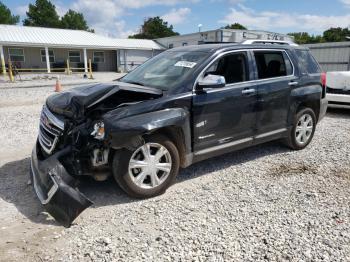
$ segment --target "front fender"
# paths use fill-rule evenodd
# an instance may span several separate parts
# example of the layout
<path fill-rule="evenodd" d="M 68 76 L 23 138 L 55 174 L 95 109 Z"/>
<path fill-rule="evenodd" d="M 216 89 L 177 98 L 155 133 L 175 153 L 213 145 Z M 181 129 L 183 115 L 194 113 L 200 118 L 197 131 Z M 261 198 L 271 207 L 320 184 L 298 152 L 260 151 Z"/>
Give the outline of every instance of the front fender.
<path fill-rule="evenodd" d="M 120 119 L 106 118 L 104 119 L 105 131 L 106 136 L 112 148 L 121 148 L 132 142 L 135 137 L 139 137 L 145 134 L 151 133 L 158 129 L 169 127 L 177 127 L 181 128 L 185 136 L 185 144 L 189 143 L 190 138 L 186 138 L 190 136 L 190 128 L 189 124 L 190 118 L 190 113 L 186 110 L 182 108 L 172 108 L 141 114 Z"/>

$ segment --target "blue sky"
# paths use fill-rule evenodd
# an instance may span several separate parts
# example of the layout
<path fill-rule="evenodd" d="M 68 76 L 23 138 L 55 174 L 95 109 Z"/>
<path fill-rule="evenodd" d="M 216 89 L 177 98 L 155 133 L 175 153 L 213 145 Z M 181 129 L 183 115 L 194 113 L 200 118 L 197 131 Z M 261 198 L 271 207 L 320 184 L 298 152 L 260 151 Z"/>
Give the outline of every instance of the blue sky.
<path fill-rule="evenodd" d="M 344 27 L 350 27 L 350 0 L 159 0 L 64 0 L 53 0 L 59 14 L 64 14 L 69 8 L 83 13 L 90 27 L 94 28 L 97 33 L 111 36 L 124 38 L 137 31 L 145 18 L 153 16 L 160 16 L 174 26 L 174 30 L 182 34 L 198 31 L 198 24 L 203 24 L 202 30 L 215 29 L 230 23 L 239 22 L 251 29 L 260 29 L 283 33 L 302 31 L 306 31 L 312 34 L 318 34 L 331 27 L 339 26 Z M 19 14 L 23 20 L 29 3 L 36 2 L 33 0 L 3 0 L 4 4 L 8 6 L 15 14 Z"/>

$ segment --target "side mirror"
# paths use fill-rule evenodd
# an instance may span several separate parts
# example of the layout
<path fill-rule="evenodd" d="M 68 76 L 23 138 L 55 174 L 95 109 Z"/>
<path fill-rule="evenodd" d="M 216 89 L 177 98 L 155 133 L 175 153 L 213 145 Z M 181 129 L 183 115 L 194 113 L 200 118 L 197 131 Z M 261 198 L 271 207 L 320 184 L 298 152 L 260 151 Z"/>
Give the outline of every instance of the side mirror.
<path fill-rule="evenodd" d="M 206 76 L 198 82 L 197 87 L 198 90 L 202 90 L 208 88 L 220 88 L 225 87 L 226 83 L 225 77 L 224 76 L 216 75 L 212 75 L 210 74 Z"/>

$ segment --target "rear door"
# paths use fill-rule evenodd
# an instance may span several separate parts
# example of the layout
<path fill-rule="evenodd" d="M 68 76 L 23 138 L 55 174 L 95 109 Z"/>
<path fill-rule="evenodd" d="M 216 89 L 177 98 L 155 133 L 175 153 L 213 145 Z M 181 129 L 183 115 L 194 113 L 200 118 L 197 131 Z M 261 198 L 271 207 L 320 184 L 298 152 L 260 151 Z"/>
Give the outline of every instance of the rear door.
<path fill-rule="evenodd" d="M 259 85 L 258 84 L 257 103 L 257 138 L 269 137 L 280 134 L 287 131 L 287 121 L 290 104 L 290 97 L 292 88 L 298 84 L 297 77 L 294 76 L 294 67 L 286 51 L 282 50 L 255 50 L 253 53 L 257 70 L 256 75 Z"/>
<path fill-rule="evenodd" d="M 194 93 L 193 99 L 193 123 L 194 149 L 198 154 L 203 153 L 207 153 L 227 147 L 234 143 L 233 141 L 240 141 L 243 143 L 251 141 L 255 130 L 256 114 L 255 110 L 257 98 L 257 86 L 249 82 L 253 77 L 251 73 L 253 68 L 248 52 L 240 51 L 226 54 L 216 59 L 212 63 L 205 71 L 201 77 L 209 74 L 225 76 L 226 86 L 221 88 L 209 89 Z"/>

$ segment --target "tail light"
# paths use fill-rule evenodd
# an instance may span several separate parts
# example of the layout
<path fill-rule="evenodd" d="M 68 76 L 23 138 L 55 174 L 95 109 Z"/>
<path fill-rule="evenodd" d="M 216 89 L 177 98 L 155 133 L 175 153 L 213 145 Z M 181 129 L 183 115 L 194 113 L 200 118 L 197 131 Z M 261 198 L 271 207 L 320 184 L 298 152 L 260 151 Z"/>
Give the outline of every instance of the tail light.
<path fill-rule="evenodd" d="M 321 83 L 324 88 L 326 87 L 327 77 L 325 72 L 324 72 L 322 73 L 321 74 Z"/>
<path fill-rule="evenodd" d="M 323 88 L 322 93 L 322 98 L 325 98 L 326 96 L 326 91 L 327 87 L 326 89 L 327 80 L 327 76 L 325 72 L 322 72 L 321 75 L 321 83 Z"/>

